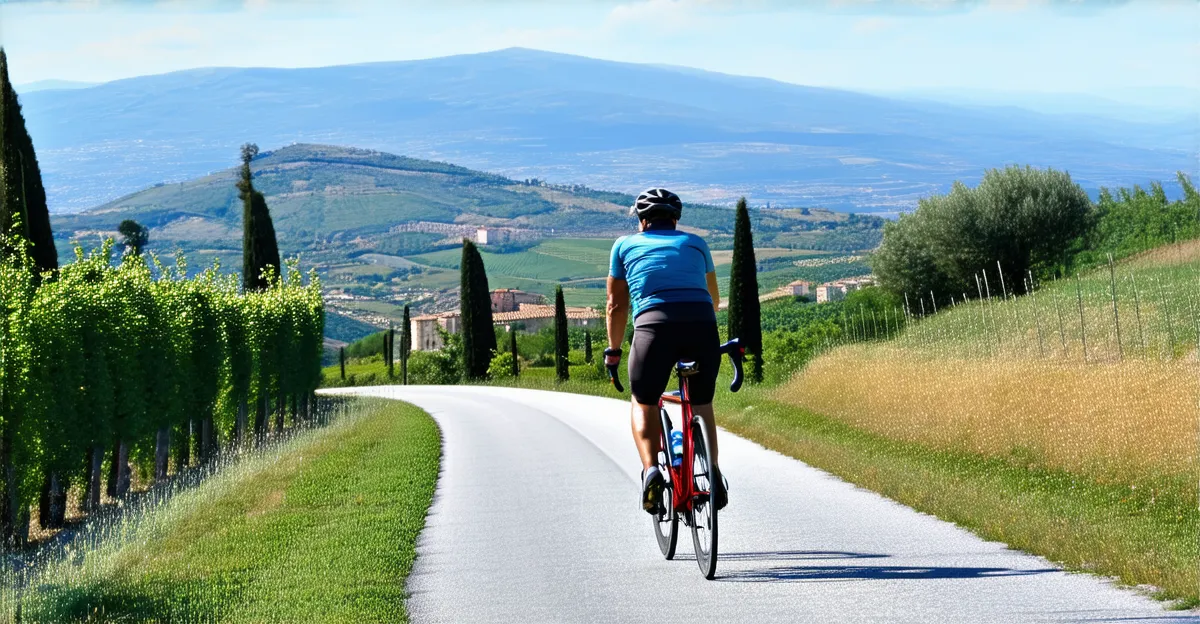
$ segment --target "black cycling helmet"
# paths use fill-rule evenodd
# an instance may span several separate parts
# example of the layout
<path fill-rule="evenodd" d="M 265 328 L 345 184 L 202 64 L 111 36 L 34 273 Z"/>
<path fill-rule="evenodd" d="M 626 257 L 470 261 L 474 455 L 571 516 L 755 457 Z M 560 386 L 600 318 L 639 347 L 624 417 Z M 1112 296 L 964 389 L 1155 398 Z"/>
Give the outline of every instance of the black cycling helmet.
<path fill-rule="evenodd" d="M 639 220 L 651 220 L 662 217 L 668 217 L 675 220 L 679 220 L 682 212 L 682 202 L 677 195 L 665 189 L 653 188 L 642 192 L 637 198 L 631 209 L 631 213 L 637 216 Z"/>

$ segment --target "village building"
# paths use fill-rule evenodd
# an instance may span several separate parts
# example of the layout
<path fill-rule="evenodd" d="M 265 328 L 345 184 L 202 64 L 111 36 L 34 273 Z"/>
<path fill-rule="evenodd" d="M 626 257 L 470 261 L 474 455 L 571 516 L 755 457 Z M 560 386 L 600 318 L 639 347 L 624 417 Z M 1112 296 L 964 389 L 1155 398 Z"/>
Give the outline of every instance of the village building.
<path fill-rule="evenodd" d="M 461 329 L 461 315 L 459 311 L 453 311 L 414 317 L 410 319 L 412 342 L 412 349 L 416 351 L 425 351 L 440 350 L 444 345 L 439 329 L 443 330 L 449 333 L 458 333 Z"/>
<path fill-rule="evenodd" d="M 816 299 L 818 303 L 822 303 L 843 300 L 848 294 L 867 287 L 874 286 L 876 282 L 874 277 L 870 276 L 846 279 L 833 282 L 829 282 L 821 285 L 816 288 Z"/>
<path fill-rule="evenodd" d="M 806 297 L 810 295 L 810 291 L 811 283 L 803 280 L 795 280 L 782 288 L 786 291 L 792 296 Z"/>
<path fill-rule="evenodd" d="M 499 289 L 491 291 L 490 295 L 491 299 L 491 309 L 493 314 L 501 312 L 514 312 L 519 310 L 521 304 L 546 304 L 545 297 L 540 294 L 523 291 L 515 289 Z"/>
<path fill-rule="evenodd" d="M 541 295 L 513 289 L 498 289 L 491 292 L 493 323 L 510 331 L 515 327 L 527 332 L 535 332 L 554 325 L 555 306 L 545 304 L 545 298 Z M 445 346 L 439 329 L 448 333 L 459 333 L 461 329 L 461 313 L 457 310 L 447 312 L 411 317 L 412 350 L 417 351 L 441 350 Z M 584 307 L 566 307 L 568 327 L 604 327 L 603 318 L 595 309 Z"/>
<path fill-rule="evenodd" d="M 493 313 L 493 321 L 495 325 L 505 327 L 506 331 L 510 331 L 515 326 L 520 327 L 527 332 L 535 332 L 554 324 L 555 308 L 551 305 L 545 305 L 522 303 L 516 311 Z M 594 308 L 582 307 L 566 307 L 566 313 L 568 327 L 578 327 L 603 326 L 603 321 L 600 314 Z"/>

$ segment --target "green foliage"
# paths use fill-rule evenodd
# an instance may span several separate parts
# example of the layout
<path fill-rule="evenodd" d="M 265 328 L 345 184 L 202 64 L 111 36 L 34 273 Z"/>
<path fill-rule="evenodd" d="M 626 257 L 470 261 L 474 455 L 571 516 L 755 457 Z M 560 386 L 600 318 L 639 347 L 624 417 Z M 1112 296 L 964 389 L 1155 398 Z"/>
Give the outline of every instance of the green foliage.
<path fill-rule="evenodd" d="M 124 244 L 131 253 L 140 254 L 149 241 L 149 229 L 136 221 L 131 219 L 125 219 L 118 225 L 118 232 L 122 235 Z"/>
<path fill-rule="evenodd" d="M 6 53 L 0 47 L 0 235 L 17 236 L 28 244 L 27 252 L 37 272 L 57 269 L 58 260 L 52 234 L 45 192 L 37 159 L 32 140 L 26 128 L 17 95 L 10 84 Z"/>
<path fill-rule="evenodd" d="M 443 334 L 444 348 L 438 351 L 415 351 L 411 354 L 408 365 L 410 383 L 416 384 L 439 385 L 450 385 L 459 383 L 463 379 L 462 356 L 463 345 L 459 334 Z"/>
<path fill-rule="evenodd" d="M 4 314 L 0 335 L 0 397 L 0 419 L 19 484 L 18 505 L 28 506 L 35 482 L 51 471 L 69 479 L 83 475 L 85 453 L 96 445 L 106 447 L 121 439 L 135 449 L 153 447 L 151 439 L 156 429 L 212 419 L 218 436 L 228 441 L 240 402 L 265 395 L 295 397 L 309 394 L 318 386 L 324 327 L 320 286 L 313 276 L 306 281 L 293 264 L 283 280 L 271 275 L 266 291 L 240 294 L 236 276 L 221 276 L 215 266 L 190 279 L 182 256 L 170 267 L 144 255 L 127 254 L 115 265 L 111 241 L 86 256 L 77 248 L 77 260 L 62 267 L 57 277 L 38 286 L 20 276 L 32 262 L 24 253 L 0 262 L 0 309 Z M 198 439 L 196 448 L 204 455 L 206 441 Z"/>
<path fill-rule="evenodd" d="M 460 267 L 460 302 L 463 343 L 463 371 L 469 379 L 485 378 L 496 347 L 495 329 L 492 321 L 490 291 L 485 266 L 477 248 L 470 240 L 464 239 Z"/>
<path fill-rule="evenodd" d="M 744 196 L 737 203 L 735 218 L 734 240 L 729 287 L 729 312 L 727 318 L 727 335 L 731 338 L 738 338 L 748 353 L 750 368 L 746 379 L 752 383 L 761 382 L 763 377 L 762 368 L 762 336 L 757 275 L 757 265 L 755 260 L 750 217 Z"/>
<path fill-rule="evenodd" d="M 952 294 L 975 291 L 975 276 L 989 271 L 996 282 L 1003 271 L 1011 291 L 1023 292 L 1022 279 L 1030 270 L 1042 277 L 1069 262 L 1072 244 L 1090 228 L 1093 216 L 1092 205 L 1084 190 L 1065 172 L 1012 166 L 987 171 L 979 185 L 973 189 L 957 182 L 949 194 L 922 199 L 916 211 L 885 227 L 883 243 L 873 263 L 882 285 L 895 293 L 925 294 L 934 291 L 940 301 Z"/>
<path fill-rule="evenodd" d="M 1078 244 L 1083 248 L 1074 260 L 1077 266 L 1093 266 L 1106 262 L 1109 253 L 1117 259 L 1170 243 L 1200 237 L 1200 195 L 1187 175 L 1181 172 L 1176 175 L 1184 193 L 1183 199 L 1170 202 L 1160 183 L 1152 182 L 1150 193 L 1136 185 L 1131 189 L 1118 189 L 1115 195 L 1107 189 L 1102 189 L 1095 210 L 1095 226 Z"/>
<path fill-rule="evenodd" d="M 560 381 L 566 381 L 570 378 L 569 363 L 569 353 L 568 322 L 562 288 L 557 286 L 555 296 L 555 319 L 554 323 L 555 345 L 555 362 L 556 378 Z"/>
<path fill-rule="evenodd" d="M 382 330 L 354 342 L 345 347 L 347 357 L 352 358 L 362 358 L 382 353 L 384 350 L 384 343 L 387 331 Z"/>
<path fill-rule="evenodd" d="M 517 377 L 520 373 L 520 368 L 519 355 L 515 329 L 509 332 L 509 354 L 511 358 L 511 377 Z"/>
<path fill-rule="evenodd" d="M 278 275 L 280 268 L 280 259 L 274 226 L 264 195 L 254 188 L 250 163 L 258 154 L 258 146 L 250 143 L 243 145 L 241 152 L 242 163 L 239 180 L 236 185 L 243 204 L 242 220 L 243 236 L 243 288 L 248 291 L 265 289 L 270 281 L 266 273 L 272 270 Z"/>
<path fill-rule="evenodd" d="M 488 379 L 494 379 L 514 377 L 515 361 L 510 351 L 496 354 L 489 365 L 488 374 Z"/>

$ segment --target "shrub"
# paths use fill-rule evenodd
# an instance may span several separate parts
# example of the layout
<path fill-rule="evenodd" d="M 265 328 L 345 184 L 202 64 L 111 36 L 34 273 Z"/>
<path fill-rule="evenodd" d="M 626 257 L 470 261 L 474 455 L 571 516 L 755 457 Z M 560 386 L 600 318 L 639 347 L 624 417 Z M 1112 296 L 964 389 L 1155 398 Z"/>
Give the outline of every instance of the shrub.
<path fill-rule="evenodd" d="M 492 360 L 488 369 L 488 377 L 492 379 L 505 378 L 509 378 L 513 377 L 513 355 L 507 351 L 496 355 Z"/>

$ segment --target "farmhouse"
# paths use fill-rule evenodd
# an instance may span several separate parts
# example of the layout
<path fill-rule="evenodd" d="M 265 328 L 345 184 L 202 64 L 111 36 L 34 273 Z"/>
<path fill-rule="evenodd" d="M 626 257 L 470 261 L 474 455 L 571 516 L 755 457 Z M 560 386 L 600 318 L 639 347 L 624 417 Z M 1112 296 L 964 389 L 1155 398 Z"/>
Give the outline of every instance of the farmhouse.
<path fill-rule="evenodd" d="M 816 299 L 818 303 L 823 303 L 841 300 L 845 298 L 846 292 L 845 286 L 839 283 L 826 283 L 817 287 L 816 292 Z"/>
<path fill-rule="evenodd" d="M 419 316 L 411 318 L 412 349 L 418 351 L 440 350 L 444 345 L 443 341 L 439 332 L 439 328 L 449 333 L 458 333 L 461 328 L 461 315 L 458 310 L 448 312 Z"/>
<path fill-rule="evenodd" d="M 876 284 L 873 276 L 862 276 L 864 277 L 852 278 L 822 284 L 816 288 L 816 298 L 818 303 L 822 303 L 843 300 L 847 294 Z"/>
<path fill-rule="evenodd" d="M 554 324 L 554 306 L 545 304 L 543 295 L 512 289 L 498 289 L 491 292 L 491 298 L 494 324 L 510 331 L 515 326 L 529 332 L 534 332 Z M 439 329 L 448 333 L 459 333 L 461 329 L 461 313 L 457 310 L 433 314 L 424 315 L 411 318 L 412 349 L 418 351 L 440 350 L 444 345 Z M 568 326 L 603 326 L 602 316 L 595 309 L 584 307 L 566 307 Z"/>
<path fill-rule="evenodd" d="M 509 331 L 516 325 L 523 326 L 525 332 L 535 332 L 545 327 L 553 325 L 555 312 L 554 306 L 525 303 L 521 303 L 516 311 L 493 313 L 493 323 L 498 326 L 503 326 Z M 600 314 L 594 309 L 585 307 L 567 307 L 566 312 L 568 327 L 599 325 L 603 325 Z"/>
<path fill-rule="evenodd" d="M 801 296 L 805 297 L 809 296 L 810 292 L 811 283 L 803 280 L 795 280 L 780 289 L 793 296 Z"/>
<path fill-rule="evenodd" d="M 493 314 L 501 312 L 514 312 L 519 310 L 522 304 L 545 304 L 545 296 L 535 293 L 531 293 L 515 289 L 499 289 L 491 291 L 491 307 Z"/>

